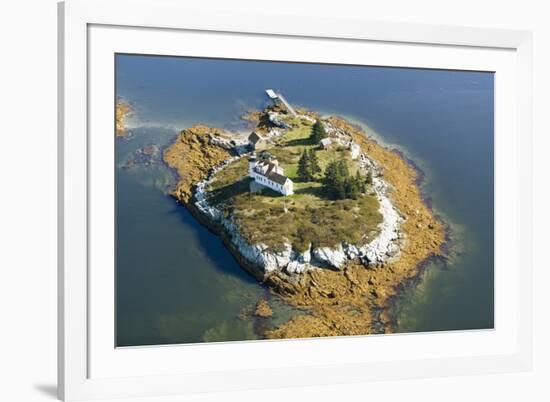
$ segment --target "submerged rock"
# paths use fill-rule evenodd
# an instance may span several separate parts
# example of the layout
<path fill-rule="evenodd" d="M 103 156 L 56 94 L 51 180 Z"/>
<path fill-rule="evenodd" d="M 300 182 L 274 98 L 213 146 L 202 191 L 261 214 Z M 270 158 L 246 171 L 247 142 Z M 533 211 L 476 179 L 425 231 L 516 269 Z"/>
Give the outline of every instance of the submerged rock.
<path fill-rule="evenodd" d="M 149 144 L 145 146 L 136 150 L 121 166 L 124 169 L 128 170 L 136 167 L 140 165 L 145 166 L 152 166 L 160 162 L 160 147 L 156 144 Z"/>
<path fill-rule="evenodd" d="M 254 315 L 258 317 L 264 318 L 268 318 L 272 316 L 273 312 L 267 301 L 264 299 L 260 299 L 257 303 L 255 308 Z"/>

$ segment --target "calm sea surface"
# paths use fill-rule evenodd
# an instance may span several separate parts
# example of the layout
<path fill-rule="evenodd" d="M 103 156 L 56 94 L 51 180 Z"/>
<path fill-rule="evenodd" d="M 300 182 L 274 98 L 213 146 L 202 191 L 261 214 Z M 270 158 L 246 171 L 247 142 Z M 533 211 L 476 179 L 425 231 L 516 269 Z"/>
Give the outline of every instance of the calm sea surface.
<path fill-rule="evenodd" d="M 117 233 L 116 278 L 117 346 L 256 339 L 260 327 L 279 325 L 297 312 L 273 299 L 274 319 L 266 322 L 246 318 L 245 311 L 251 309 L 260 297 L 270 297 L 267 291 L 242 270 L 217 237 L 197 223 L 187 211 L 167 194 L 174 181 L 173 174 L 161 163 L 125 167 L 126 162 L 135 158 L 135 151 L 148 144 L 168 145 L 179 130 L 199 122 L 235 130 L 243 129 L 239 116 L 248 108 L 262 108 L 267 102 L 264 90 L 270 88 L 281 91 L 290 103 L 329 114 L 341 115 L 368 127 L 367 131 L 380 141 L 404 151 L 424 172 L 423 191 L 435 210 L 451 226 L 450 257 L 447 262 L 431 262 L 419 280 L 407 287 L 395 303 L 399 332 L 493 328 L 493 75 L 488 73 L 239 61 L 119 55 L 117 59 L 117 94 L 132 103 L 135 109 L 130 139 L 117 140 L 116 195 Z"/>

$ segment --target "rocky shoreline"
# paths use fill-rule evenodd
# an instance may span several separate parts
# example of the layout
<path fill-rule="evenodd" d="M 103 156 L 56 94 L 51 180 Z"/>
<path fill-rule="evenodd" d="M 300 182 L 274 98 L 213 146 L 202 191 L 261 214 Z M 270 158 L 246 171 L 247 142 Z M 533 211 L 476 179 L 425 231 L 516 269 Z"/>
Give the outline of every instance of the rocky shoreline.
<path fill-rule="evenodd" d="M 164 161 L 177 172 L 179 181 L 172 194 L 204 225 L 221 237 L 224 243 L 245 269 L 258 279 L 266 283 L 273 292 L 295 306 L 308 310 L 309 314 L 297 316 L 265 335 L 270 338 L 287 338 L 338 335 L 360 335 L 383 331 L 391 333 L 392 319 L 388 312 L 392 300 L 403 283 L 418 275 L 423 262 L 436 255 L 440 255 L 445 238 L 445 226 L 424 201 L 418 185 L 419 173 L 402 155 L 381 146 L 356 127 L 341 118 L 331 117 L 326 122 L 327 131 L 335 138 L 358 143 L 361 148 L 360 167 L 374 169 L 373 190 L 378 199 L 383 220 L 378 236 L 367 244 L 361 245 L 340 244 L 333 248 L 321 247 L 296 253 L 290 245 L 280 252 L 269 251 L 263 244 L 249 245 L 240 234 L 237 226 L 208 202 L 206 189 L 217 171 L 242 156 L 243 152 L 232 152 L 232 147 L 239 146 L 220 139 L 221 130 L 200 125 L 183 131 L 164 154 Z"/>
<path fill-rule="evenodd" d="M 133 110 L 129 103 L 121 99 L 117 99 L 115 109 L 115 133 L 117 137 L 124 137 L 128 135 L 128 131 L 126 119 L 133 113 Z"/>

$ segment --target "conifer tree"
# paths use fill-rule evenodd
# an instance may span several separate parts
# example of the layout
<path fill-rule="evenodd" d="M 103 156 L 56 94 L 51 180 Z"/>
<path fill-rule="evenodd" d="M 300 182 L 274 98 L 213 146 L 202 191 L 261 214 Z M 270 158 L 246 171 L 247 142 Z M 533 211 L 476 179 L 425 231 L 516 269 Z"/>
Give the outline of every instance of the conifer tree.
<path fill-rule="evenodd" d="M 312 179 L 311 170 L 311 165 L 309 155 L 307 151 L 308 150 L 304 150 L 299 160 L 298 165 L 298 169 L 297 173 L 299 178 L 303 181 L 309 181 Z"/>
<path fill-rule="evenodd" d="M 312 143 L 317 144 L 323 139 L 327 137 L 327 134 L 321 121 L 320 120 L 316 120 L 316 121 L 312 127 L 311 137 Z"/>
<path fill-rule="evenodd" d="M 346 162 L 344 159 L 340 159 L 338 162 L 338 167 L 339 175 L 345 179 L 347 179 L 349 176 L 349 170 Z"/>
<path fill-rule="evenodd" d="M 333 161 L 329 163 L 325 170 L 325 172 L 323 182 L 329 192 L 334 189 L 334 185 L 337 179 L 338 174 L 337 163 Z"/>
<path fill-rule="evenodd" d="M 373 170 L 369 169 L 367 175 L 366 179 L 366 183 L 369 185 L 371 185 L 373 184 L 373 180 L 372 171 Z"/>
<path fill-rule="evenodd" d="M 316 154 L 314 150 L 310 149 L 308 157 L 309 157 L 310 169 L 311 176 L 313 177 L 322 171 L 319 165 L 319 162 Z"/>
<path fill-rule="evenodd" d="M 323 181 L 325 185 L 325 189 L 330 196 L 337 199 L 341 199 L 346 198 L 346 177 L 347 167 L 344 161 L 340 160 L 341 161 L 334 161 L 330 162 L 325 171 L 325 176 Z"/>
<path fill-rule="evenodd" d="M 356 199 L 358 198 L 360 192 L 359 189 L 359 185 L 355 178 L 348 178 L 345 182 L 346 193 L 345 194 L 345 198 L 349 198 Z"/>
<path fill-rule="evenodd" d="M 366 191 L 366 182 L 357 170 L 355 176 L 350 175 L 346 161 L 343 158 L 342 160 L 334 161 L 327 166 L 323 180 L 327 194 L 336 199 L 343 199 L 348 198 L 357 199 L 360 195 Z"/>
<path fill-rule="evenodd" d="M 355 179 L 357 183 L 360 193 L 365 193 L 366 191 L 366 181 L 364 180 L 363 179 L 358 170 L 356 173 L 356 175 Z"/>

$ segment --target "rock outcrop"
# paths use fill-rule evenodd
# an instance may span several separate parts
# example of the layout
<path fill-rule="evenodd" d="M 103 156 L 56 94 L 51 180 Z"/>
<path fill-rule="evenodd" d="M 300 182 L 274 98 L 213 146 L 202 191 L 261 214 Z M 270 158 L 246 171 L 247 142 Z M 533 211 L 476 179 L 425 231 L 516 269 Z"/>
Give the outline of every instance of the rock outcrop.
<path fill-rule="evenodd" d="M 268 112 L 268 118 L 271 123 L 277 127 L 285 129 L 290 127 L 289 126 L 285 121 L 280 118 L 278 113 L 274 112 Z"/>
<path fill-rule="evenodd" d="M 178 182 L 172 193 L 174 197 L 184 203 L 187 203 L 193 195 L 193 189 L 196 184 L 202 181 L 207 177 L 213 166 L 217 166 L 227 160 L 231 158 L 230 150 L 224 148 L 216 145 L 214 143 L 223 131 L 219 129 L 210 127 L 203 125 L 196 125 L 182 131 L 177 137 L 174 143 L 165 150 L 164 155 L 164 161 L 172 168 L 176 170 L 178 177 Z"/>
<path fill-rule="evenodd" d="M 260 299 L 257 303 L 255 308 L 254 315 L 261 318 L 268 318 L 272 316 L 273 315 L 273 311 L 268 303 L 266 299 Z"/>

